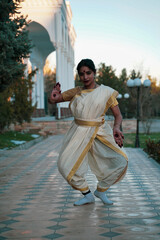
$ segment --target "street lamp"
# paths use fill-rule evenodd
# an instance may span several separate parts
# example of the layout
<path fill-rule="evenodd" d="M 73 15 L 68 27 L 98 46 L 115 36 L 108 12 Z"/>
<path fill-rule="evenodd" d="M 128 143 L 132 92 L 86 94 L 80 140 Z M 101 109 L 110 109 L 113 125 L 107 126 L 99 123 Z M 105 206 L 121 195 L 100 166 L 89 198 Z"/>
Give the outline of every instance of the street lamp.
<path fill-rule="evenodd" d="M 122 99 L 124 95 L 125 100 L 126 99 L 130 98 L 129 97 L 129 94 L 127 93 L 123 94 L 125 95 L 119 94 L 117 97 L 117 99 Z M 127 110 L 125 108 L 125 117 L 127 117 Z M 122 126 L 122 125 L 121 123 L 120 130 L 123 131 Z"/>
<path fill-rule="evenodd" d="M 119 94 L 117 97 L 117 99 L 122 99 L 124 97 L 126 99 L 127 99 L 131 96 L 127 93 L 123 94 L 125 95 Z M 128 114 L 127 113 L 127 108 L 125 108 L 125 117 L 126 119 Z"/>
<path fill-rule="evenodd" d="M 124 96 L 125 99 L 128 99 L 129 98 L 129 94 L 127 93 L 125 93 Z M 124 95 L 120 94 L 117 96 L 117 99 L 121 99 L 123 96 Z"/>
<path fill-rule="evenodd" d="M 146 87 L 150 87 L 151 83 L 152 82 L 148 79 L 144 80 L 144 82 L 142 83 L 140 78 L 135 78 L 137 79 L 132 80 L 134 79 L 129 79 L 127 82 L 127 86 L 132 88 L 135 87 L 137 88 L 137 119 L 136 134 L 135 147 L 139 148 L 140 147 L 139 134 L 139 129 L 140 113 L 140 87 L 142 84 Z"/>

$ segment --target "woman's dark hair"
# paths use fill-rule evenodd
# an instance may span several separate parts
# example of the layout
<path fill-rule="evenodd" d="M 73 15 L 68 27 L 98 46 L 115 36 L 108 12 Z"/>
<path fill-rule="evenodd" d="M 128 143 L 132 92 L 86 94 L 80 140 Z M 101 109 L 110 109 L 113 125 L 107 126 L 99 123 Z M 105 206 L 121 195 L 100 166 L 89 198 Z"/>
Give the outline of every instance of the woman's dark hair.
<path fill-rule="evenodd" d="M 96 69 L 94 63 L 91 59 L 83 59 L 78 63 L 77 68 L 77 69 L 79 75 L 80 68 L 84 66 L 88 67 L 89 68 L 95 73 L 96 73 Z"/>

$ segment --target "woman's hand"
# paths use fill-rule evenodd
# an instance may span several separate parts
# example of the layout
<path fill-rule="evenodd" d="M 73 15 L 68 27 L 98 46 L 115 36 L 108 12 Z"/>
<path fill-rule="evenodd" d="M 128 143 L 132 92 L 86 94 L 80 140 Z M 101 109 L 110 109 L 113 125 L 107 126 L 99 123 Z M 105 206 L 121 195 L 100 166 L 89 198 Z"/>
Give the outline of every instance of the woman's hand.
<path fill-rule="evenodd" d="M 122 118 L 121 113 L 119 109 L 118 105 L 117 105 L 112 108 L 111 109 L 111 110 L 113 114 L 115 119 L 114 118 L 113 134 L 115 141 L 118 145 L 120 147 L 121 147 L 123 146 L 123 142 L 124 136 L 120 129 L 121 128 Z"/>
<path fill-rule="evenodd" d="M 61 93 L 61 87 L 60 83 L 57 83 L 54 87 L 51 94 L 50 98 L 48 100 L 49 103 L 52 104 L 59 102 L 62 102 L 63 100 Z"/>
<path fill-rule="evenodd" d="M 119 128 L 115 127 L 113 129 L 113 134 L 115 141 L 118 145 L 119 147 L 123 147 L 123 142 L 124 136 L 122 132 L 121 132 Z"/>

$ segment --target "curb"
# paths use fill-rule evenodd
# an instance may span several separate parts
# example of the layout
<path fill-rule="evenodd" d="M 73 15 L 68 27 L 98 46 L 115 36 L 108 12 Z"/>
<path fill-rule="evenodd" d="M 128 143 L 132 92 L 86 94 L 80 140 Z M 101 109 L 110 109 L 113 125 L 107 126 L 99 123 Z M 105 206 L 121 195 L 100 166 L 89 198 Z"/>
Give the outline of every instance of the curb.
<path fill-rule="evenodd" d="M 8 149 L 11 150 L 25 150 L 31 147 L 37 143 L 38 143 L 44 140 L 46 137 L 42 136 L 41 136 L 36 139 L 34 139 L 30 141 L 18 146 L 14 148 Z"/>

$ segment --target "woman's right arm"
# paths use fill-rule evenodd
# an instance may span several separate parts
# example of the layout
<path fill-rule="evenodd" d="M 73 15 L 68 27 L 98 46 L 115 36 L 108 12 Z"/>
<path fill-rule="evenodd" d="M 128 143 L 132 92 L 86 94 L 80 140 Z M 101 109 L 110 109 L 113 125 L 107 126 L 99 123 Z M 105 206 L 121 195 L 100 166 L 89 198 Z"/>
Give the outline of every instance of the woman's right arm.
<path fill-rule="evenodd" d="M 53 104 L 61 102 L 71 101 L 75 95 L 79 93 L 81 90 L 81 88 L 80 87 L 76 87 L 68 90 L 62 93 L 61 92 L 59 85 L 58 87 L 54 87 L 50 97 L 48 100 L 49 103 L 52 104 Z"/>

